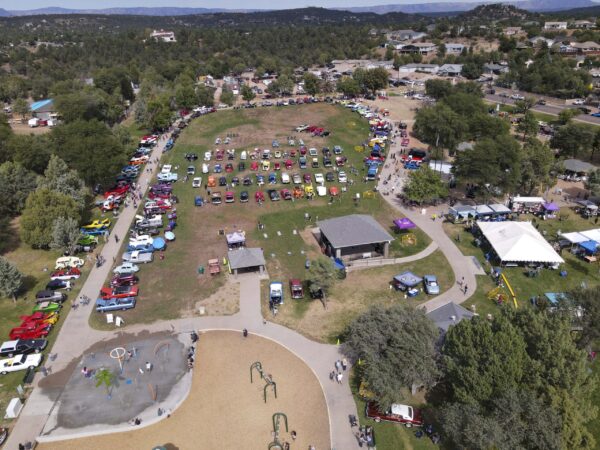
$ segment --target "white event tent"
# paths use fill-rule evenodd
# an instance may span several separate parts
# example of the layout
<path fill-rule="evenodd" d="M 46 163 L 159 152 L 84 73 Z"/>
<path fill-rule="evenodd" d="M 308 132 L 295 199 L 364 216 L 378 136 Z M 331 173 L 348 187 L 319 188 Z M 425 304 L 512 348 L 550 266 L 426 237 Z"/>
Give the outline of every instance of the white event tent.
<path fill-rule="evenodd" d="M 533 263 L 556 264 L 565 263 L 562 258 L 535 228 L 530 222 L 509 221 L 499 222 L 486 222 L 478 221 L 477 225 L 498 256 L 502 263 Z"/>

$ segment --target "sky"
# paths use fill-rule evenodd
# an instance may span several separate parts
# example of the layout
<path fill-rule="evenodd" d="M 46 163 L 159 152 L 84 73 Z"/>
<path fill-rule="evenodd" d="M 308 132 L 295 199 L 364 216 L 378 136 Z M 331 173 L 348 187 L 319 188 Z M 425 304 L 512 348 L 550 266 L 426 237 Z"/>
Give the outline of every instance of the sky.
<path fill-rule="evenodd" d="M 239 9 L 249 8 L 256 9 L 277 9 L 296 8 L 310 6 L 336 7 L 353 6 L 366 6 L 388 4 L 446 2 L 454 0 L 334 0 L 280 0 L 276 2 L 269 0 L 255 0 L 251 2 L 244 0 L 179 0 L 175 2 L 167 0 L 104 0 L 100 2 L 96 0 L 29 0 L 25 2 L 21 0 L 0 0 L 0 8 L 12 10 L 34 9 L 48 7 L 59 7 L 75 9 L 94 9 L 118 7 L 156 7 L 160 6 L 183 7 L 197 7 Z"/>

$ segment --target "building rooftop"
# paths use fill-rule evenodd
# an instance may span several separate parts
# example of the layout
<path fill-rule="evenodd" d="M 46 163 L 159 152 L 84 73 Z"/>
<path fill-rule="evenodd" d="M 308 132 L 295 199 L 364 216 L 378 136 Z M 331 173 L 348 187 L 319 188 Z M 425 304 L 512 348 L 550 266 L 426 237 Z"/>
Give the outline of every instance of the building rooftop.
<path fill-rule="evenodd" d="M 345 216 L 319 221 L 317 224 L 321 232 L 334 248 L 342 248 L 384 242 L 390 242 L 394 239 L 372 216 L 359 214 Z"/>
<path fill-rule="evenodd" d="M 36 111 L 44 107 L 52 104 L 53 103 L 53 99 L 44 99 L 46 100 L 42 100 L 32 103 L 30 106 L 31 111 L 35 112 Z"/>
<path fill-rule="evenodd" d="M 451 325 L 455 325 L 464 319 L 470 319 L 476 314 L 453 302 L 449 303 L 444 305 L 427 313 L 426 316 L 436 324 L 436 326 L 444 331 L 447 331 Z"/>
<path fill-rule="evenodd" d="M 234 270 L 261 266 L 265 266 L 265 261 L 262 249 L 258 248 L 241 248 L 228 251 L 228 257 L 230 268 Z"/>

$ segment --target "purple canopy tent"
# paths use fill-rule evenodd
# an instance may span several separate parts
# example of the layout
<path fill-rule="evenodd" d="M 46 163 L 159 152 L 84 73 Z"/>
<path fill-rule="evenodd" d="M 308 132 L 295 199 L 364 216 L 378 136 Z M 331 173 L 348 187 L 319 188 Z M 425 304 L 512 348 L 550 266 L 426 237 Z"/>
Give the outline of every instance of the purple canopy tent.
<path fill-rule="evenodd" d="M 400 230 L 405 230 L 415 228 L 416 226 L 410 219 L 406 218 L 403 218 L 399 219 L 395 219 L 393 222 L 396 227 Z"/>
<path fill-rule="evenodd" d="M 551 212 L 559 211 L 559 206 L 552 202 L 548 203 L 544 203 L 543 206 L 544 210 Z"/>

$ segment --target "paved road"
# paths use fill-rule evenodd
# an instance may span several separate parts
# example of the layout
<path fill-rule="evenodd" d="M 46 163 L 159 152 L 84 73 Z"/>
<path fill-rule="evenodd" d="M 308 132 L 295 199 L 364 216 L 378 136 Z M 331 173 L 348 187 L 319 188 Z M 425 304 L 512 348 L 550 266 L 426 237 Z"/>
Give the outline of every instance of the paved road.
<path fill-rule="evenodd" d="M 556 103 L 548 103 L 545 105 L 536 105 L 532 107 L 532 111 L 558 116 L 560 112 L 566 109 L 577 108 L 573 105 L 565 105 L 563 100 L 556 99 Z M 497 104 L 497 103 L 509 105 L 515 105 L 515 100 L 497 95 L 486 94 L 485 100 L 490 103 Z M 591 116 L 592 115 L 581 114 L 574 119 L 574 120 L 594 125 L 600 125 L 600 118 Z M 596 111 L 592 108 L 593 112 Z"/>

